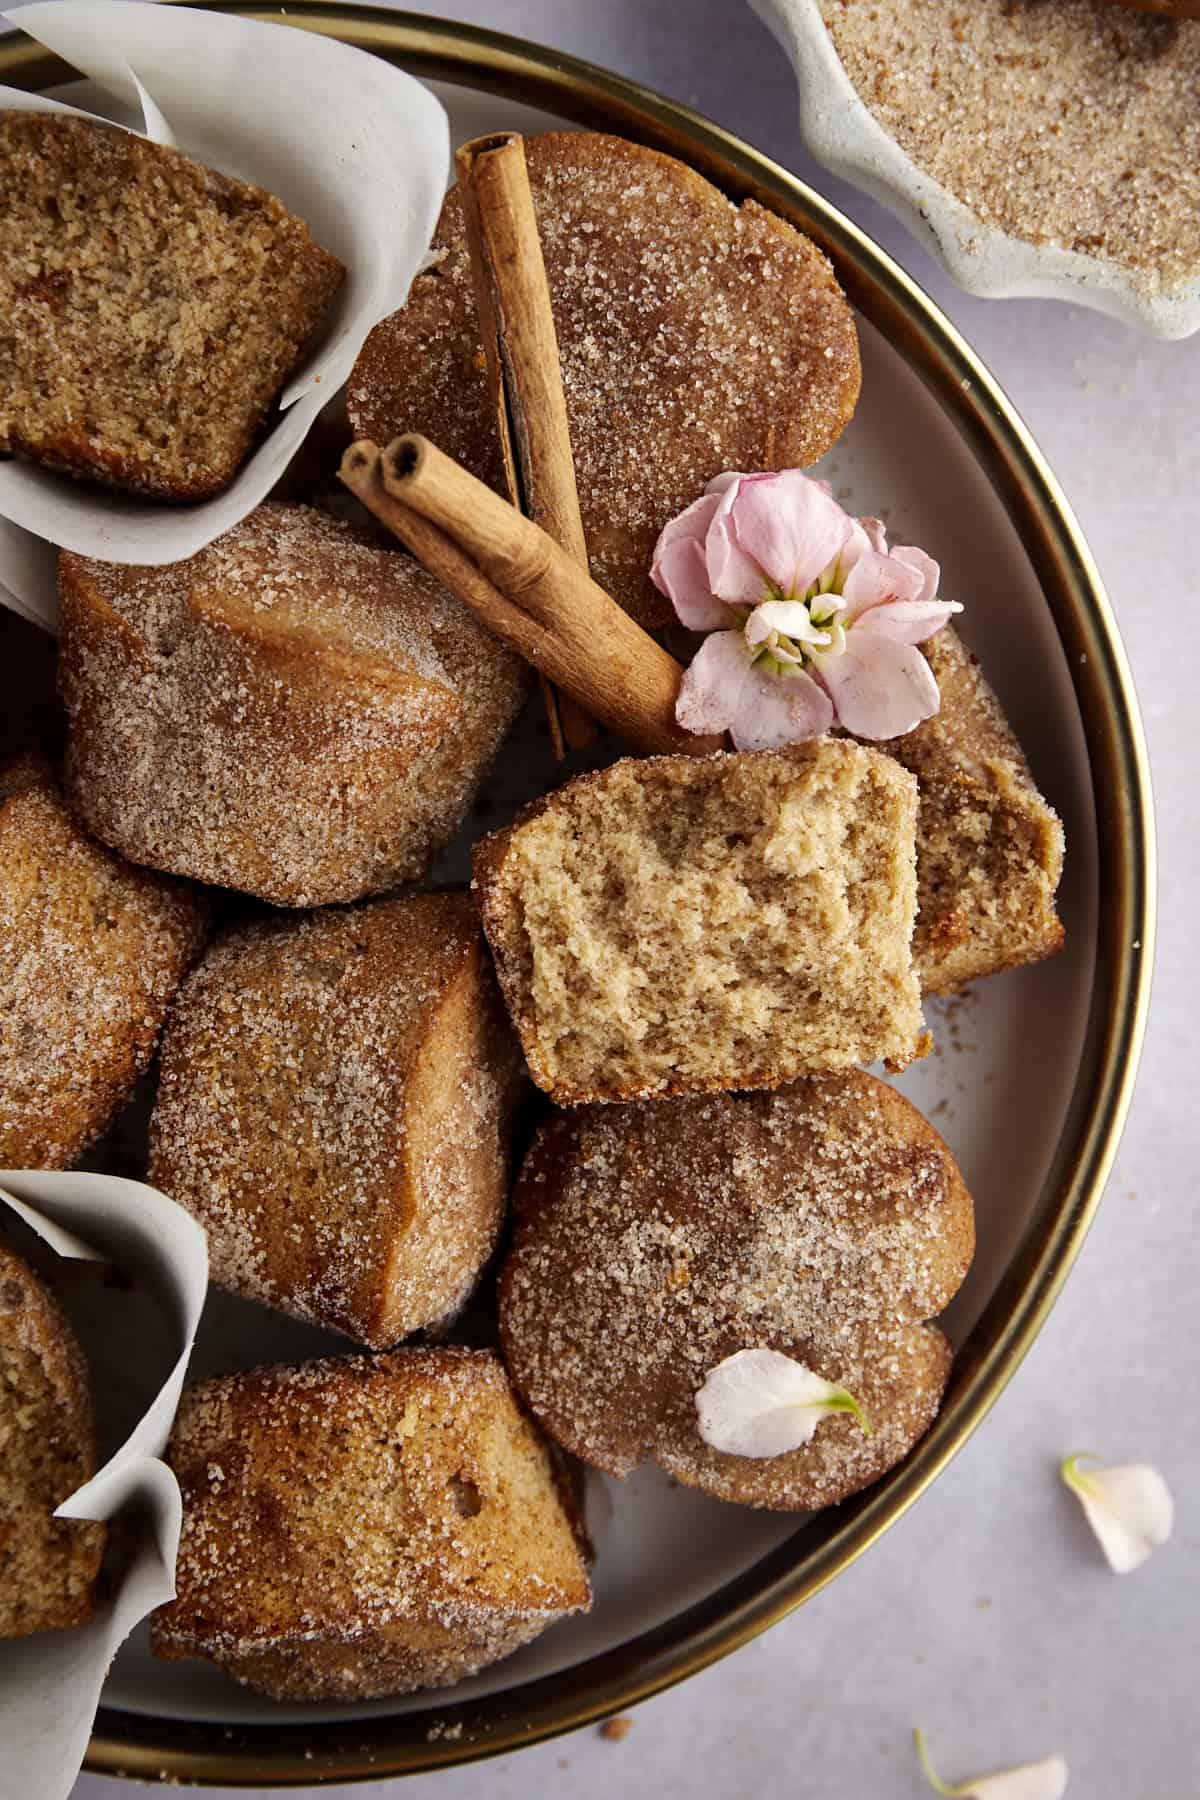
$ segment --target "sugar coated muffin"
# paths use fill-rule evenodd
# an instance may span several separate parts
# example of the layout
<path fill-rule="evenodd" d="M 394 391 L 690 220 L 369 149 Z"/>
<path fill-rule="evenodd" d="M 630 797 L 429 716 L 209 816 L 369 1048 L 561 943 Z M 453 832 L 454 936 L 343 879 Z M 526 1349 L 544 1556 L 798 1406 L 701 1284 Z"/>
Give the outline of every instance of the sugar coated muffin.
<path fill-rule="evenodd" d="M 911 1104 L 885 1083 L 856 1071 L 796 1082 L 771 1094 L 691 1098 L 558 1114 L 540 1129 L 518 1181 L 516 1235 L 500 1283 L 501 1345 L 513 1384 L 557 1442 L 603 1471 L 622 1477 L 650 1457 L 675 1478 L 721 1499 L 788 1511 L 835 1503 L 881 1476 L 910 1450 L 936 1415 L 951 1363 L 951 1346 L 930 1320 L 946 1306 L 966 1275 L 974 1244 L 972 1203 L 947 1146 Z M 711 1449 L 699 1434 L 695 1396 L 709 1373 L 728 1356 L 750 1348 L 779 1351 L 856 1397 L 872 1429 L 841 1413 L 823 1421 L 808 1444 L 780 1455 L 751 1458 Z"/>
<path fill-rule="evenodd" d="M 211 1380 L 185 1392 L 168 1452 L 183 1493 L 183 1524 L 177 1569 L 177 1597 L 153 1617 L 153 1647 L 162 1658 L 205 1657 L 245 1684 L 280 1699 L 361 1699 L 449 1685 L 514 1652 L 559 1618 L 590 1606 L 588 1577 L 545 1444 L 514 1400 L 500 1360 L 490 1351 L 441 1348 L 262 1369 Z"/>
<path fill-rule="evenodd" d="M 192 1212 L 207 1229 L 212 1279 L 229 1288 L 378 1348 L 458 1311 L 494 1248 L 507 1201 L 510 1125 L 523 1082 L 520 1055 L 501 1002 L 468 894 L 438 892 L 236 928 L 217 941 L 184 987 L 164 1038 L 160 1090 L 152 1122 L 150 1180 Z"/>
<path fill-rule="evenodd" d="M 807 466 L 831 446 L 852 415 L 861 379 L 854 319 L 827 260 L 809 239 L 750 199 L 738 207 L 684 163 L 616 137 L 571 132 L 529 137 L 525 150 L 555 320 L 582 517 L 593 575 L 629 612 L 646 623 L 664 622 L 671 609 L 648 578 L 654 546 L 661 528 L 723 470 Z M 460 199 L 449 193 L 432 245 L 440 260 L 414 282 L 407 303 L 370 333 L 350 379 L 347 405 L 355 433 L 385 444 L 402 431 L 420 431 L 503 493 L 503 476 L 478 329 Z"/>
<path fill-rule="evenodd" d="M 164 568 L 126 567 L 64 554 L 59 563 L 62 612 L 60 683 L 69 719 L 67 782 L 73 803 L 95 834 L 136 861 L 296 907 L 351 900 L 421 876 L 458 829 L 475 789 L 529 690 L 529 670 L 411 559 L 382 549 L 350 526 L 305 507 L 269 502 L 195 557 Z"/>
<path fill-rule="evenodd" d="M 919 1051 L 922 1012 L 909 952 L 915 906 L 914 839 L 916 783 L 894 760 L 846 741 L 823 739 L 775 752 L 628 759 L 568 783 L 476 847 L 475 889 L 502 987 L 535 1081 L 564 1104 L 714 1089 L 768 1087 L 803 1073 L 883 1058 L 902 1064 Z"/>
<path fill-rule="evenodd" d="M 55 1508 L 95 1473 L 97 1458 L 88 1375 L 82 1352 L 57 1301 L 25 1262 L 0 1241 L 0 1639 L 82 1624 L 92 1616 L 94 1588 L 103 1552 L 105 1529 L 101 1523 L 54 1519 Z"/>
<path fill-rule="evenodd" d="M 89 838 L 67 812 L 47 761 L 25 754 L 0 767 L 0 1168 L 67 1168 L 106 1127 L 151 1059 L 169 1002 L 201 946 L 207 925 L 207 903 L 195 890 L 127 863 Z"/>
<path fill-rule="evenodd" d="M 918 777 L 919 789 L 917 836 L 918 910 L 912 949 L 924 993 L 950 992 L 975 979 L 1050 956 L 1061 949 L 1065 935 L 1054 904 L 1063 864 L 1064 842 L 1061 821 L 1039 793 L 1022 750 L 978 664 L 952 628 L 947 626 L 923 647 L 939 684 L 942 706 L 936 715 L 885 747 Z"/>
<path fill-rule="evenodd" d="M 344 267 L 271 194 L 208 169 L 179 151 L 95 120 L 24 109 L 0 112 L 0 450 L 156 499 L 194 502 L 229 484 L 253 444 L 269 407 L 301 359 L 344 277 Z"/>

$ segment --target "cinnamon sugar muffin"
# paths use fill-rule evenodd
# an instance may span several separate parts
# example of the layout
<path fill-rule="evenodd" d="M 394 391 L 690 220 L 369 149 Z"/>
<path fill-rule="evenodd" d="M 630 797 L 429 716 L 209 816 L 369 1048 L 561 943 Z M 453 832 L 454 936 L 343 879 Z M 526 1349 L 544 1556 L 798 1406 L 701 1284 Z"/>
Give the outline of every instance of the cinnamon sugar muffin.
<path fill-rule="evenodd" d="M 920 1052 L 922 1021 L 910 949 L 916 894 L 913 839 L 917 784 L 893 759 L 846 741 L 825 738 L 776 752 L 628 759 L 569 782 L 476 846 L 475 889 L 501 984 L 534 1080 L 562 1104 L 714 1089 L 769 1087 L 803 1073 L 883 1058 L 902 1064 Z"/>
<path fill-rule="evenodd" d="M 103 1523 L 54 1519 L 55 1508 L 95 1473 L 97 1458 L 87 1367 L 68 1321 L 52 1294 L 22 1259 L 0 1242 L 0 1639 L 82 1624 L 92 1616 L 94 1588 L 106 1539 Z"/>
<path fill-rule="evenodd" d="M 180 993 L 164 1039 L 160 1090 L 152 1121 L 150 1180 L 197 1216 L 208 1233 L 211 1275 L 221 1285 L 380 1348 L 459 1310 L 494 1247 L 507 1200 L 510 1125 L 522 1084 L 519 1052 L 508 1025 L 468 894 L 436 893 L 235 928 L 215 944 Z"/>
<path fill-rule="evenodd" d="M 345 276 L 344 268 L 273 195 L 205 167 L 179 151 L 101 122 L 57 113 L 0 110 L 0 450 L 147 496 L 170 501 L 200 500 L 227 486 L 250 450 L 269 407 L 300 360 Z"/>
<path fill-rule="evenodd" d="M 48 762 L 27 753 L 0 767 L 0 1168 L 60 1168 L 69 1166 L 106 1127 L 150 1061 L 169 1002 L 202 944 L 208 917 L 204 897 L 182 884 L 132 866 L 88 838 L 65 809 Z"/>
<path fill-rule="evenodd" d="M 648 578 L 654 546 L 663 524 L 689 504 L 718 472 L 809 465 L 831 446 L 851 417 L 861 381 L 854 319 L 826 259 L 810 240 L 750 199 L 737 207 L 692 169 L 672 158 L 613 136 L 572 132 L 529 137 L 525 149 L 555 320 L 584 530 L 594 579 L 641 622 L 662 623 L 671 609 Z M 415 280 L 406 304 L 371 331 L 349 381 L 348 407 L 355 434 L 385 445 L 400 432 L 420 431 L 503 493 L 502 469 L 488 395 L 459 196 L 449 193 L 432 245 L 439 262 Z"/>
<path fill-rule="evenodd" d="M 211 1380 L 185 1392 L 167 1453 L 183 1493 L 183 1524 L 177 1568 L 177 1598 L 153 1616 L 152 1645 L 161 1658 L 203 1657 L 243 1683 L 276 1698 L 354 1700 L 449 1685 L 514 1652 L 560 1618 L 591 1605 L 587 1575 L 546 1448 L 515 1402 L 499 1360 L 492 1352 L 447 1348 L 261 1369 Z"/>
<path fill-rule="evenodd" d="M 856 1071 L 833 1077 L 805 1079 L 772 1094 L 728 1095 L 583 1110 L 556 1116 L 540 1130 L 518 1181 L 516 1237 L 500 1282 L 501 1345 L 513 1384 L 557 1442 L 603 1471 L 621 1477 L 651 1457 L 674 1477 L 717 1498 L 785 1511 L 833 1504 L 876 1479 L 908 1453 L 935 1417 L 951 1364 L 951 1346 L 930 1320 L 946 1306 L 966 1275 L 974 1245 L 972 1203 L 949 1150 L 912 1105 L 888 1085 Z M 698 1435 L 695 1395 L 710 1371 L 728 1356 L 753 1347 L 777 1350 L 854 1394 L 871 1424 L 870 1436 L 847 1415 L 829 1416 L 801 1449 L 759 1460 L 717 1452 Z"/>
<path fill-rule="evenodd" d="M 1054 905 L 1065 853 L 1061 822 L 1038 791 L 1023 752 L 979 666 L 952 627 L 945 627 L 923 647 L 940 687 L 941 710 L 910 733 L 883 746 L 917 776 L 919 787 L 917 838 L 918 911 L 912 953 L 924 993 L 945 994 L 974 979 L 1050 956 L 1061 949 L 1065 935 Z"/>
<path fill-rule="evenodd" d="M 351 900 L 421 876 L 457 830 L 480 780 L 529 690 L 529 670 L 411 558 L 391 553 L 342 522 L 301 506 L 269 502 L 195 557 L 163 569 L 119 566 L 65 554 L 59 559 L 62 608 L 60 684 L 70 723 L 66 780 L 71 801 L 97 836 L 137 861 L 296 907 Z"/>

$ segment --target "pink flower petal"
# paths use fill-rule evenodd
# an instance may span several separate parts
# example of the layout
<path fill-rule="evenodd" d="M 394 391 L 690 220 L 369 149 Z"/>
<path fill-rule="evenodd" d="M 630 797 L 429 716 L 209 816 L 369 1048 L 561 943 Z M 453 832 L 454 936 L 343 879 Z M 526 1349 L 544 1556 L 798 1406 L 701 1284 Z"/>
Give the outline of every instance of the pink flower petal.
<path fill-rule="evenodd" d="M 840 587 L 861 557 L 878 548 L 866 530 L 864 525 L 872 525 L 876 522 L 871 520 L 864 521 L 852 518 L 850 531 L 837 556 L 836 578 Z"/>
<path fill-rule="evenodd" d="M 849 633 L 842 655 L 824 656 L 817 652 L 817 670 L 832 699 L 838 722 L 848 731 L 870 740 L 884 740 L 902 735 L 939 710 L 941 696 L 929 665 L 917 648 L 857 627 Z"/>
<path fill-rule="evenodd" d="M 847 575 L 842 589 L 846 610 L 843 622 L 848 624 L 869 609 L 894 601 L 914 600 L 923 588 L 924 578 L 921 572 L 891 556 L 869 549 L 857 558 Z"/>
<path fill-rule="evenodd" d="M 864 517 L 857 521 L 867 539 L 870 548 L 880 554 L 885 555 L 889 554 L 886 538 L 886 528 L 881 520 L 871 517 Z"/>
<path fill-rule="evenodd" d="M 922 644 L 938 632 L 955 613 L 963 611 L 960 603 L 931 600 L 897 600 L 876 606 L 860 616 L 855 627 L 857 631 L 883 635 L 898 643 Z"/>
<path fill-rule="evenodd" d="M 702 545 L 720 497 L 706 492 L 669 521 L 660 533 L 656 545 L 654 555 L 655 561 L 668 545 L 681 539 L 693 539 Z"/>
<path fill-rule="evenodd" d="M 913 597 L 919 601 L 931 601 L 936 597 L 940 576 L 940 567 L 925 551 L 915 546 L 894 546 L 890 553 L 893 558 L 909 564 L 923 575 L 923 585 L 921 591 Z"/>
<path fill-rule="evenodd" d="M 670 600 L 683 624 L 693 630 L 712 630 L 733 623 L 729 610 L 714 598 L 709 587 L 703 548 L 705 538 L 720 497 L 707 495 L 692 504 L 665 526 L 657 541 L 650 571 L 652 581 Z"/>
<path fill-rule="evenodd" d="M 735 604 L 753 607 L 767 597 L 768 581 L 760 566 L 740 548 L 733 524 L 733 508 L 750 477 L 740 476 L 720 492 L 705 542 L 705 553 L 710 591 L 720 599 Z"/>
<path fill-rule="evenodd" d="M 710 480 L 705 489 L 705 495 L 723 495 L 728 488 L 744 478 L 742 473 L 734 471 L 725 471 L 717 475 Z"/>
<path fill-rule="evenodd" d="M 770 749 L 823 734 L 833 725 L 833 707 L 824 689 L 805 672 L 798 671 L 782 675 L 770 672 L 760 664 L 751 669 L 740 691 L 732 731 L 734 746 L 742 750 Z"/>
<path fill-rule="evenodd" d="M 784 596 L 800 596 L 833 561 L 851 533 L 851 520 L 839 505 L 799 470 L 787 470 L 757 478 L 745 478 L 723 498 L 723 507 L 728 504 L 728 526 L 719 513 L 709 533 L 709 572 L 713 575 L 712 543 L 719 524 L 723 532 L 731 531 L 741 552 L 755 563 Z M 733 597 L 713 581 L 714 591 L 727 598 Z"/>
<path fill-rule="evenodd" d="M 684 729 L 699 735 L 718 734 L 730 729 L 738 710 L 742 690 L 750 674 L 750 653 L 742 631 L 720 631 L 707 637 L 683 676 L 676 705 L 676 719 Z"/>
<path fill-rule="evenodd" d="M 693 538 L 679 538 L 657 554 L 650 574 L 654 583 L 670 600 L 681 623 L 692 631 L 711 631 L 737 624 L 737 616 L 726 603 L 714 597 L 709 588 L 707 568 L 702 544 Z"/>

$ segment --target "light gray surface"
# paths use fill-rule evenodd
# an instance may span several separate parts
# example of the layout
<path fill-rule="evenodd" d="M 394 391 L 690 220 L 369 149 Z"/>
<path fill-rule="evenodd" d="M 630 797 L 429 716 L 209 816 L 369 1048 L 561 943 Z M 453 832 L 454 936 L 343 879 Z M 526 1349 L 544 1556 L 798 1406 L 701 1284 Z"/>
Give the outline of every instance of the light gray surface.
<path fill-rule="evenodd" d="M 1101 1217 L 1052 1320 L 996 1410 L 952 1467 L 883 1542 L 803 1610 L 733 1658 L 637 1711 L 632 1732 L 618 1745 L 589 1732 L 498 1762 L 358 1791 L 412 1800 L 498 1800 L 535 1793 L 605 1800 L 612 1794 L 719 1800 L 907 1800 L 922 1793 L 908 1734 L 922 1722 L 945 1775 L 963 1776 L 1060 1749 L 1071 1765 L 1071 1800 L 1188 1800 L 1200 1793 L 1200 1743 L 1194 1694 L 1200 1655 L 1194 1492 L 1200 1483 L 1199 1357 L 1192 1267 L 1199 1140 L 1189 1063 L 1200 1005 L 1193 932 L 1200 872 L 1197 788 L 1200 664 L 1188 614 L 1196 605 L 1196 421 L 1200 414 L 1200 347 L 1154 343 L 1084 311 L 1048 303 L 972 301 L 951 288 L 888 215 L 813 169 L 799 151 L 791 76 L 772 39 L 738 0 L 493 0 L 490 6 L 444 0 L 436 9 L 556 45 L 629 74 L 702 109 L 807 177 L 871 231 L 937 298 L 1007 387 L 1050 458 L 1088 533 L 1118 609 L 1143 700 L 1158 790 L 1162 883 L 1157 993 L 1138 1097 Z M 1122 1580 L 1110 1575 L 1053 1471 L 1061 1452 L 1080 1447 L 1158 1462 L 1176 1491 L 1176 1539 L 1144 1569 Z M 120 1800 L 117 1783 L 82 1776 L 75 1800 Z"/>

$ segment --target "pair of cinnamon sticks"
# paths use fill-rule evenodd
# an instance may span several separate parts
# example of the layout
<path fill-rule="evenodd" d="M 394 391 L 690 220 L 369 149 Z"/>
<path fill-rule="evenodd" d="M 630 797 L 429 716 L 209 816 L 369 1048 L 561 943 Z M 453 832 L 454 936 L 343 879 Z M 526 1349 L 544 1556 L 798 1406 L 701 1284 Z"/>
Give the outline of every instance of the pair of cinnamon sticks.
<path fill-rule="evenodd" d="M 341 464 L 341 480 L 481 621 L 528 660 L 541 675 L 556 752 L 587 741 L 594 718 L 640 751 L 706 754 L 721 747 L 721 740 L 687 734 L 674 719 L 682 667 L 589 577 L 554 324 L 522 141 L 508 134 L 464 145 L 457 158 L 481 325 L 510 501 L 506 501 L 422 437 L 409 434 L 383 449 L 366 440 L 351 446 Z"/>

